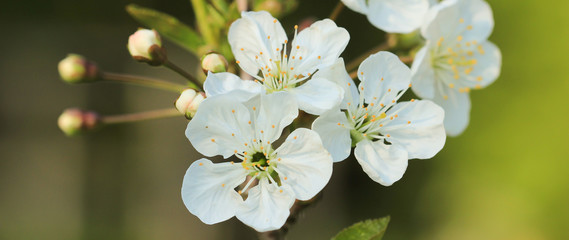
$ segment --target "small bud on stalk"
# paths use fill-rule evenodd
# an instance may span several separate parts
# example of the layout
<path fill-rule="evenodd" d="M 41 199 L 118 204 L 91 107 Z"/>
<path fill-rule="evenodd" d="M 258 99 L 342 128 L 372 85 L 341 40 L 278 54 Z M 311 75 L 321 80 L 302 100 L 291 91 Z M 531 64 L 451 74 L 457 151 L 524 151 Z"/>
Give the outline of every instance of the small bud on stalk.
<path fill-rule="evenodd" d="M 58 63 L 58 70 L 61 77 L 65 82 L 70 83 L 76 83 L 91 82 L 96 80 L 99 74 L 99 70 L 96 64 L 88 60 L 80 55 L 74 54 L 70 54 Z"/>
<path fill-rule="evenodd" d="M 81 109 L 71 108 L 72 109 L 67 109 L 62 113 L 58 119 L 58 125 L 61 130 L 68 136 L 74 136 L 80 134 L 84 132 L 91 131 L 98 127 L 101 123 L 100 118 L 98 114 L 94 112 L 79 110 Z"/>
<path fill-rule="evenodd" d="M 160 36 L 157 31 L 153 30 L 145 29 L 138 29 L 134 34 L 130 35 L 127 46 L 130 53 L 132 57 L 136 60 L 140 62 L 145 62 L 153 66 L 159 66 L 164 64 L 167 60 L 166 50 L 162 46 L 162 42 Z"/>
<path fill-rule="evenodd" d="M 228 63 L 226 59 L 223 55 L 213 52 L 212 52 L 203 56 L 201 60 L 201 65 L 202 69 L 207 76 L 208 71 L 209 72 L 216 73 L 222 72 L 226 72 L 228 67 Z"/>
<path fill-rule="evenodd" d="M 193 89 L 189 88 L 182 92 L 180 96 L 175 103 L 176 109 L 181 113 L 188 119 L 191 119 L 196 113 L 199 106 L 203 101 L 206 97 L 204 92 L 198 92 Z"/>

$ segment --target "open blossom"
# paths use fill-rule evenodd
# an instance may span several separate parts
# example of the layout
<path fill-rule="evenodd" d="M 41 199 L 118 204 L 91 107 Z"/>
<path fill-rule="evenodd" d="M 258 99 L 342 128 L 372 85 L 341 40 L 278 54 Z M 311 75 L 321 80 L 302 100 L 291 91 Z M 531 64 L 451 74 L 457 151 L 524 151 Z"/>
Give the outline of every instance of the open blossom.
<path fill-rule="evenodd" d="M 384 31 L 394 33 L 408 33 L 413 31 L 421 26 L 423 18 L 427 12 L 429 7 L 429 0 L 341 0 L 345 5 L 354 11 L 358 12 L 367 16 L 368 20 L 376 27 Z"/>
<path fill-rule="evenodd" d="M 285 93 L 276 93 L 268 95 L 257 95 L 245 102 L 236 101 L 236 92 L 209 97 L 203 101 L 196 115 L 188 125 L 186 135 L 196 150 L 207 156 L 221 155 L 225 158 L 235 156 L 240 162 L 213 163 L 206 159 L 200 159 L 190 166 L 184 178 L 182 189 L 182 198 L 189 211 L 207 224 L 219 223 L 235 216 L 244 223 L 261 232 L 278 229 L 282 227 L 290 213 L 290 208 L 296 199 L 308 200 L 314 197 L 327 183 L 331 177 L 333 161 L 330 155 L 323 146 L 318 134 L 311 130 L 300 128 L 293 131 L 279 147 L 274 149 L 272 144 L 281 136 L 282 130 L 298 116 L 298 107 L 293 96 Z"/>
<path fill-rule="evenodd" d="M 461 134 L 466 128 L 468 124 L 471 105 L 469 95 L 470 90 L 484 88 L 496 80 L 500 73 L 501 63 L 501 54 L 499 49 L 492 43 L 486 40 L 492 31 L 494 24 L 491 8 L 484 0 L 446 0 L 431 9 L 427 15 L 425 23 L 421 30 L 423 36 L 427 39 L 427 43 L 416 55 L 412 68 L 412 90 L 421 98 L 430 99 L 444 108 L 446 117 L 444 123 L 448 136 L 455 136 Z"/>
<path fill-rule="evenodd" d="M 234 55 L 240 67 L 255 78 L 254 84 L 248 84 L 249 91 L 267 94 L 278 92 L 285 92 L 294 96 L 298 103 L 300 109 L 312 114 L 320 114 L 330 109 L 340 102 L 343 94 L 341 88 L 327 79 L 313 76 L 316 71 L 323 71 L 337 60 L 349 41 L 349 34 L 345 29 L 337 27 L 335 23 L 328 19 L 318 21 L 298 34 L 295 26 L 295 37 L 290 44 L 284 30 L 278 21 L 267 12 L 243 12 L 242 17 L 234 22 L 229 29 L 228 38 Z M 238 87 L 233 82 L 236 78 L 226 74 L 213 76 L 209 74 L 205 84 L 217 89 L 224 89 L 229 91 L 233 88 L 222 85 L 230 83 L 232 87 Z"/>
<path fill-rule="evenodd" d="M 335 162 L 341 161 L 348 157 L 352 146 L 356 145 L 354 153 L 357 160 L 371 179 L 383 185 L 389 186 L 402 177 L 407 167 L 408 159 L 418 158 L 423 159 L 431 158 L 443 148 L 446 138 L 443 124 L 444 110 L 429 100 L 412 100 L 408 102 L 396 102 L 410 86 L 410 69 L 401 62 L 397 56 L 388 52 L 380 52 L 369 57 L 363 61 L 358 70 L 358 75 L 361 82 L 359 86 L 359 93 L 343 67 L 342 61 L 338 63 L 335 75 L 343 79 L 343 86 L 345 90 L 345 102 L 341 106 L 344 111 L 338 109 L 327 112 L 316 119 L 311 127 L 320 134 L 324 145 L 331 153 Z"/>

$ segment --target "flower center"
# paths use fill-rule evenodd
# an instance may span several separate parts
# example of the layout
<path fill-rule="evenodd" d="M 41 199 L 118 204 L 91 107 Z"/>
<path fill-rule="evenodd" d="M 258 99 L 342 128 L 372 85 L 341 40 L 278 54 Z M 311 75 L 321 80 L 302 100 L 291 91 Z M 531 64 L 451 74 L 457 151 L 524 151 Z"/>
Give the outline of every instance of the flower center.
<path fill-rule="evenodd" d="M 257 82 L 262 82 L 266 89 L 267 93 L 282 91 L 285 91 L 300 85 L 305 81 L 309 79 L 314 72 L 305 72 L 296 68 L 300 66 L 307 56 L 303 56 L 303 53 L 311 52 L 304 46 L 298 45 L 294 46 L 293 45 L 289 52 L 287 48 L 288 40 L 285 40 L 276 46 L 272 46 L 270 41 L 268 41 L 271 52 L 268 53 L 260 52 L 254 54 L 254 58 L 261 71 L 260 71 L 259 75 L 253 76 Z M 298 26 L 295 26 L 295 32 L 294 36 L 296 39 Z M 321 56 L 316 56 L 317 60 L 323 59 Z M 267 36 L 268 40 L 270 40 L 272 36 Z M 241 48 L 240 50 L 244 51 L 248 49 Z"/>

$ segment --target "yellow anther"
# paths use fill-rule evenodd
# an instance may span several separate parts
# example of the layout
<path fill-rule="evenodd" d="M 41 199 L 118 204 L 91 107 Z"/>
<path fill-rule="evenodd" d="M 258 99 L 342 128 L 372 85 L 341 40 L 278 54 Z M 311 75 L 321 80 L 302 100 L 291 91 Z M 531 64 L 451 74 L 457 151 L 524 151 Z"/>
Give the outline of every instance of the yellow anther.
<path fill-rule="evenodd" d="M 237 64 L 241 63 L 239 62 L 241 61 L 236 61 Z"/>
<path fill-rule="evenodd" d="M 248 146 L 248 144 L 246 143 L 244 143 L 244 146 Z"/>
<path fill-rule="evenodd" d="M 380 124 L 379 127 L 383 127 L 383 124 Z"/>
<path fill-rule="evenodd" d="M 235 134 L 233 133 L 230 135 L 235 136 Z"/>
<path fill-rule="evenodd" d="M 239 49 L 242 51 L 244 51 L 244 48 Z"/>
<path fill-rule="evenodd" d="M 260 133 L 264 133 L 263 129 L 262 131 L 261 129 Z"/>
<path fill-rule="evenodd" d="M 297 29 L 298 29 L 298 25 L 295 25 L 294 28 Z"/>
<path fill-rule="evenodd" d="M 472 25 L 468 25 L 466 29 L 468 30 L 472 30 L 473 28 L 473 26 Z"/>
<path fill-rule="evenodd" d="M 294 136 L 293 140 L 294 138 L 296 141 L 297 137 L 298 136 Z"/>
<path fill-rule="evenodd" d="M 391 92 L 391 89 L 388 89 L 388 92 Z"/>
<path fill-rule="evenodd" d="M 199 163 L 199 166 L 203 166 L 203 163 Z"/>
<path fill-rule="evenodd" d="M 239 189 L 238 194 L 242 194 L 242 191 L 240 190 Z M 248 169 L 247 167 L 246 169 Z"/>
<path fill-rule="evenodd" d="M 390 134 L 387 134 L 386 137 L 390 137 Z"/>
<path fill-rule="evenodd" d="M 281 50 L 278 48 L 276 48 L 277 53 L 279 51 Z"/>
<path fill-rule="evenodd" d="M 459 21 L 460 23 L 464 23 L 465 20 L 462 18 L 460 18 Z"/>
<path fill-rule="evenodd" d="M 461 77 L 457 74 L 455 74 L 454 77 L 455 80 L 457 80 Z"/>
<path fill-rule="evenodd" d="M 272 125 L 272 128 L 275 128 L 275 125 Z"/>
<path fill-rule="evenodd" d="M 413 102 L 416 100 L 414 99 L 409 100 L 412 102 Z"/>
<path fill-rule="evenodd" d="M 463 36 L 461 35 L 460 34 L 457 38 L 458 41 L 462 41 L 463 40 Z"/>
<path fill-rule="evenodd" d="M 370 106 L 373 107 L 374 105 L 374 103 L 370 103 Z"/>
<path fill-rule="evenodd" d="M 232 110 L 232 113 L 235 113 L 235 110 Z"/>
<path fill-rule="evenodd" d="M 477 77 L 476 81 L 477 80 L 478 81 L 482 81 L 483 79 L 481 76 Z"/>
<path fill-rule="evenodd" d="M 318 59 L 321 59 L 321 56 L 318 56 Z"/>
<path fill-rule="evenodd" d="M 454 88 L 455 85 L 451 83 L 452 84 L 447 85 L 451 88 Z"/>
<path fill-rule="evenodd" d="M 280 161 L 283 159 L 279 158 L 276 160 Z"/>
<path fill-rule="evenodd" d="M 301 47 L 298 45 L 297 44 L 296 49 L 299 49 Z"/>
<path fill-rule="evenodd" d="M 339 126 L 341 126 L 341 123 L 336 124 Z"/>
<path fill-rule="evenodd" d="M 304 58 L 301 56 L 300 55 L 299 60 L 302 60 Z"/>
<path fill-rule="evenodd" d="M 225 187 L 225 184 L 220 185 L 223 187 Z"/>
<path fill-rule="evenodd" d="M 284 180 L 287 180 L 289 178 L 285 177 L 284 176 Z"/>
<path fill-rule="evenodd" d="M 454 63 L 454 59 L 450 58 L 448 60 L 448 64 L 452 65 Z"/>
<path fill-rule="evenodd" d="M 255 112 L 256 108 L 256 107 L 252 107 L 252 108 Z"/>
<path fill-rule="evenodd" d="M 281 189 L 278 191 L 281 193 L 283 193 L 283 190 Z"/>
<path fill-rule="evenodd" d="M 412 121 L 408 121 L 407 124 L 410 124 L 411 122 Z"/>
<path fill-rule="evenodd" d="M 380 81 L 384 81 L 384 80 L 383 76 L 380 80 Z"/>
<path fill-rule="evenodd" d="M 266 38 L 270 39 L 270 35 Z"/>
<path fill-rule="evenodd" d="M 248 124 L 251 124 L 251 121 L 248 121 Z"/>
<path fill-rule="evenodd" d="M 475 84 L 475 89 L 480 89 L 483 87 L 479 84 L 477 84 L 476 86 Z"/>
<path fill-rule="evenodd" d="M 211 142 L 215 142 L 215 138 L 214 140 L 212 137 Z"/>
<path fill-rule="evenodd" d="M 443 100 L 448 100 L 448 96 L 446 95 L 442 97 L 445 99 Z"/>

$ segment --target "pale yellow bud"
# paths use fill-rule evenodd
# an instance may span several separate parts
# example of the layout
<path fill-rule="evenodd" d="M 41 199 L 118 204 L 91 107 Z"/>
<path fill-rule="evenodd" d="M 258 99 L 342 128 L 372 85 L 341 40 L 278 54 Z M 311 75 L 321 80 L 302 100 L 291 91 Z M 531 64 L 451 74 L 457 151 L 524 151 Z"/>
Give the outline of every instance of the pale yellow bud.
<path fill-rule="evenodd" d="M 205 98 L 205 93 L 201 92 L 198 92 L 190 88 L 183 91 L 180 96 L 175 103 L 176 109 L 186 117 L 186 118 L 191 119 L 196 113 L 198 108 L 201 103 Z"/>

